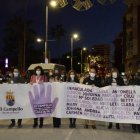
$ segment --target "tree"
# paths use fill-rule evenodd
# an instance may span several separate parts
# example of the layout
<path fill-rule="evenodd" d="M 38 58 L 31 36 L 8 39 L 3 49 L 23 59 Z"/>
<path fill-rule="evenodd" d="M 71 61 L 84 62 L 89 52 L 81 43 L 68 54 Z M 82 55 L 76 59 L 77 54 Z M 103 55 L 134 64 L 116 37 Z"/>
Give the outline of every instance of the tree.
<path fill-rule="evenodd" d="M 10 60 L 12 66 L 18 66 L 19 69 L 24 70 L 25 70 L 26 64 L 29 58 L 27 57 L 26 52 L 30 53 L 27 51 L 31 49 L 28 48 L 33 44 L 35 36 L 36 35 L 34 30 L 33 28 L 33 24 L 31 20 L 28 20 L 23 17 L 19 16 L 16 16 L 7 23 L 5 28 L 4 43 L 4 50 L 5 54 Z"/>
<path fill-rule="evenodd" d="M 58 55 L 59 63 L 61 63 L 61 45 L 60 47 L 61 43 L 61 39 L 66 35 L 66 31 L 65 30 L 61 24 L 60 24 L 56 25 L 56 26 L 51 28 L 51 36 L 56 39 L 57 45 L 57 49 Z"/>

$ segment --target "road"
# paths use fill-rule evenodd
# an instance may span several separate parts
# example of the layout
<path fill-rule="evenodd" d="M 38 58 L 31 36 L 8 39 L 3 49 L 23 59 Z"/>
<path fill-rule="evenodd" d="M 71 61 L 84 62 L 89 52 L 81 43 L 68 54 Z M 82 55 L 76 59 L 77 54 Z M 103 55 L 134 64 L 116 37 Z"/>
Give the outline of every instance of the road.
<path fill-rule="evenodd" d="M 69 120 L 67 119 L 62 119 L 62 123 L 61 128 L 52 128 L 52 120 L 50 117 L 49 119 L 45 119 L 44 124 L 45 124 L 43 128 L 42 129 L 38 128 L 34 129 L 32 127 L 33 121 L 34 120 L 30 119 L 23 120 L 23 126 L 22 128 L 18 128 L 8 129 L 7 125 L 8 126 L 10 122 L 9 120 L 1 120 L 0 123 L 0 140 L 139 140 L 140 138 L 140 134 L 138 134 L 132 133 L 132 130 L 130 125 L 128 124 L 122 124 L 120 125 L 121 129 L 120 130 L 116 130 L 115 127 L 113 129 L 109 130 L 107 128 L 107 124 L 109 123 L 101 122 L 97 122 L 97 128 L 98 129 L 94 130 L 90 128 L 88 129 L 84 129 L 83 126 L 83 120 L 77 120 L 77 128 L 75 129 L 70 129 L 69 126 Z"/>

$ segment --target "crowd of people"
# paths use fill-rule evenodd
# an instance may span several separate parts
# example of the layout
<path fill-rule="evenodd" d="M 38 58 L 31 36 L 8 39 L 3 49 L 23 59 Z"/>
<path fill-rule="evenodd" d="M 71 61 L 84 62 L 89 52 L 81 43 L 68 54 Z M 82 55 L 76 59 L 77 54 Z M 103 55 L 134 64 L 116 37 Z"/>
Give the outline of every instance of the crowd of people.
<path fill-rule="evenodd" d="M 1 69 L 0 72 L 0 84 L 5 83 L 9 83 L 13 84 L 16 83 L 29 83 L 31 84 L 36 83 L 40 84 L 44 82 L 74 82 L 83 84 L 90 85 L 98 87 L 102 87 L 110 85 L 116 86 L 115 85 L 123 86 L 132 85 L 140 85 L 140 74 L 138 73 L 137 73 L 134 75 L 125 75 L 124 72 L 121 76 L 116 68 L 112 68 L 104 77 L 99 75 L 94 67 L 91 67 L 89 71 L 82 74 L 77 74 L 74 70 L 70 70 L 67 74 L 65 71 L 61 71 L 57 70 L 53 71 L 52 70 L 48 71 L 48 74 L 44 74 L 42 67 L 38 66 L 34 69 L 34 71 L 33 75 L 29 78 L 22 77 L 18 68 L 16 68 L 12 71 L 8 71 L 5 75 L 3 75 Z M 95 120 L 85 120 L 84 124 L 84 128 L 86 128 L 86 129 L 90 127 L 93 129 L 96 129 L 96 124 Z M 39 128 L 42 128 L 43 126 L 43 118 L 34 118 L 34 121 L 33 128 L 35 128 L 39 126 Z M 53 127 L 55 128 L 59 128 L 61 125 L 61 118 L 58 118 L 54 117 L 53 120 Z M 76 119 L 74 118 L 69 118 L 69 128 L 76 128 Z M 140 125 L 138 124 L 132 124 L 132 128 L 134 133 L 139 132 L 140 134 Z M 16 123 L 15 119 L 11 119 L 11 124 L 7 127 L 11 128 L 15 127 Z M 22 126 L 22 118 L 17 121 L 18 128 L 21 128 Z M 108 129 L 111 129 L 113 124 L 111 121 L 108 126 Z M 120 129 L 120 127 L 119 123 L 116 123 L 116 129 Z"/>

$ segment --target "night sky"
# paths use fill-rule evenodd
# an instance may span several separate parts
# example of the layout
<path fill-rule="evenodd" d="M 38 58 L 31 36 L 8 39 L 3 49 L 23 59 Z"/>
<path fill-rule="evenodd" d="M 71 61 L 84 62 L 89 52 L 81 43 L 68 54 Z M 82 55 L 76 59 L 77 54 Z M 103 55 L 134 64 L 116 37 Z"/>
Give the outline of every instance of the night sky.
<path fill-rule="evenodd" d="M 67 32 L 66 36 L 64 37 L 62 41 L 61 46 L 62 53 L 69 51 L 70 51 L 70 35 L 74 32 L 78 32 L 80 35 L 80 40 L 74 43 L 75 48 L 76 47 L 84 47 L 82 46 L 90 47 L 94 45 L 95 44 L 110 44 L 113 48 L 112 43 L 112 42 L 116 37 L 122 30 L 122 18 L 127 8 L 128 7 L 124 4 L 123 0 L 116 0 L 115 4 L 110 5 L 106 5 L 104 6 L 100 4 L 95 0 L 93 0 L 94 2 L 94 6 L 90 9 L 86 11 L 82 11 L 80 12 L 75 10 L 70 3 L 66 7 L 57 9 L 49 9 L 49 28 L 57 25 L 58 24 L 62 24 L 64 28 Z M 45 37 L 45 4 L 45 0 L 4 0 L 6 1 L 1 1 L 0 6 L 0 18 L 1 16 L 0 23 L 0 48 L 2 48 L 3 47 L 2 40 L 3 37 L 5 24 L 16 15 L 23 15 L 27 17 L 29 19 L 33 19 L 34 23 L 35 30 L 39 36 Z M 56 51 L 55 46 L 56 48 L 56 42 L 49 42 L 49 47 L 51 50 L 51 56 L 55 56 Z"/>

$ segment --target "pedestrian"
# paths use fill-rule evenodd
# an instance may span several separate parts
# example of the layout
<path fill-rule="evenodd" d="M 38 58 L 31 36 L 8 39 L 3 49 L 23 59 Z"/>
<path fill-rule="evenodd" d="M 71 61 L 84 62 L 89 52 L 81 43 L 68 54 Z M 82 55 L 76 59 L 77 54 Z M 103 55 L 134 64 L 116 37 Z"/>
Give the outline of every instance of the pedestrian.
<path fill-rule="evenodd" d="M 21 76 L 18 68 L 15 68 L 13 71 L 13 75 L 9 81 L 11 81 L 8 83 L 14 84 L 25 83 L 25 79 L 22 77 Z M 15 119 L 11 119 L 11 123 L 8 127 L 8 128 L 12 128 L 15 127 L 16 123 Z M 17 121 L 18 125 L 18 128 L 21 128 L 22 126 L 22 119 L 18 119 L 18 123 Z"/>
<path fill-rule="evenodd" d="M 119 73 L 117 68 L 112 68 L 111 73 L 111 77 L 106 78 L 105 82 L 105 86 L 109 86 L 110 85 L 115 86 L 119 85 L 120 86 L 124 86 L 124 82 L 121 76 L 119 76 Z M 111 129 L 113 124 L 111 123 L 113 122 L 109 122 L 108 130 L 109 129 Z M 116 123 L 116 128 L 119 129 L 120 129 L 120 127 L 119 123 Z"/>
<path fill-rule="evenodd" d="M 10 83 L 10 81 L 13 76 L 13 72 L 11 71 L 7 71 L 6 73 L 5 80 L 6 78 L 6 83 Z"/>
<path fill-rule="evenodd" d="M 66 82 L 66 73 L 63 69 L 63 71 L 61 71 L 60 78 L 61 83 L 62 82 Z"/>
<path fill-rule="evenodd" d="M 38 66 L 34 68 L 34 73 L 31 77 L 30 82 L 32 85 L 34 83 L 41 84 L 48 81 L 46 76 L 44 74 L 42 67 Z M 38 118 L 35 118 L 34 117 L 34 121 L 33 128 L 36 128 L 38 125 Z M 39 118 L 40 120 L 40 123 L 39 128 L 42 128 L 43 126 L 43 117 Z"/>
<path fill-rule="evenodd" d="M 129 85 L 138 85 L 139 87 L 140 83 L 140 73 L 136 73 L 133 79 L 130 80 Z M 140 133 L 140 124 L 132 124 L 133 133 L 138 133 L 136 132 Z"/>
<path fill-rule="evenodd" d="M 97 76 L 96 71 L 97 70 L 93 67 L 91 67 L 89 71 L 89 76 L 84 79 L 83 84 L 90 85 L 98 87 L 101 87 L 101 80 L 99 76 Z M 84 128 L 88 128 L 90 125 L 93 129 L 97 129 L 96 128 L 95 120 L 85 120 Z"/>
<path fill-rule="evenodd" d="M 53 127 L 55 128 L 59 128 L 61 125 L 61 119 L 56 117 L 53 117 Z M 58 75 L 54 76 L 54 82 L 60 82 L 60 77 L 61 76 Z"/>
<path fill-rule="evenodd" d="M 67 81 L 68 82 L 79 83 L 79 82 L 76 72 L 74 70 L 70 70 L 68 74 Z M 69 128 L 76 128 L 76 118 L 69 118 L 70 124 L 69 123 Z"/>
<path fill-rule="evenodd" d="M 122 71 L 121 76 L 124 82 L 125 83 L 123 84 L 127 86 L 129 82 L 128 79 L 127 75 L 123 72 Z"/>

